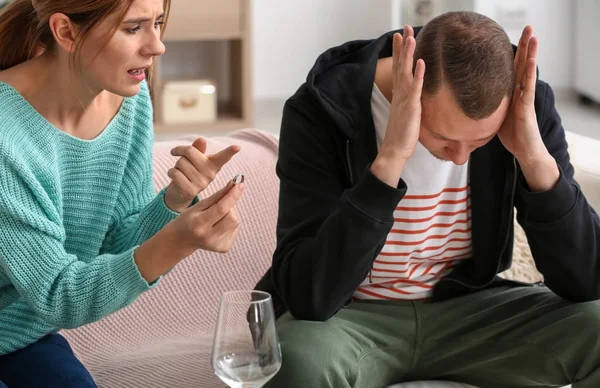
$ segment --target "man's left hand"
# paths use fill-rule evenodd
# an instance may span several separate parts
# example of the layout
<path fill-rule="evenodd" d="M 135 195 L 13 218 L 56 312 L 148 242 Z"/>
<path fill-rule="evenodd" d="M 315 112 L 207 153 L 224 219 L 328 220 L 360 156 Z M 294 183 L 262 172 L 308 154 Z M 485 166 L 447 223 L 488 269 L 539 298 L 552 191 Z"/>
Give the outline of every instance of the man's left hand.
<path fill-rule="evenodd" d="M 509 110 L 498 135 L 505 148 L 514 155 L 522 169 L 526 180 L 532 191 L 545 191 L 551 189 L 559 179 L 559 171 L 555 161 L 548 151 L 544 144 L 539 130 L 535 108 L 536 72 L 538 41 L 533 35 L 533 28 L 529 25 L 523 30 L 518 47 L 514 62 L 516 77 L 516 82 Z"/>

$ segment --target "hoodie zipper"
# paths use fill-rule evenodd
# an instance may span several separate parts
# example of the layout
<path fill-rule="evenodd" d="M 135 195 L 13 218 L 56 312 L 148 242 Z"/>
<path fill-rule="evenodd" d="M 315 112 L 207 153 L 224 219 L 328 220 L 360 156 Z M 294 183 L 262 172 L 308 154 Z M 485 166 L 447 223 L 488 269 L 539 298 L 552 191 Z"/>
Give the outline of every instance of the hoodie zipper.
<path fill-rule="evenodd" d="M 514 196 L 516 191 L 517 177 L 517 169 L 516 160 L 513 156 L 512 160 L 513 164 L 513 181 L 510 200 L 510 208 L 509 206 L 510 213 L 510 217 L 508 223 L 510 223 L 514 217 Z M 502 255 L 506 249 L 510 236 L 510 228 L 508 228 L 505 238 L 503 246 L 500 252 L 497 266 L 496 270 L 496 274 L 499 272 Z M 492 282 L 490 281 L 488 284 Z M 514 228 L 513 231 L 514 234 Z"/>
<path fill-rule="evenodd" d="M 350 152 L 350 140 L 347 140 L 346 145 L 346 155 L 347 161 L 351 184 L 354 185 L 354 179 L 351 165 Z"/>
<path fill-rule="evenodd" d="M 514 208 L 514 197 L 516 189 L 517 179 L 517 171 L 516 160 L 513 156 L 513 179 L 511 192 L 509 212 L 511 217 L 513 217 Z M 497 266 L 495 273 L 498 274 L 500 266 L 502 255 L 506 249 L 509 240 L 510 234 L 510 228 L 507 228 L 503 246 L 499 254 Z M 440 281 L 452 281 L 462 285 L 469 288 L 480 289 L 485 287 L 492 283 L 493 278 L 485 284 L 477 287 L 472 286 L 458 280 L 449 278 L 446 278 Z M 511 221 L 509 218 L 509 224 Z"/>

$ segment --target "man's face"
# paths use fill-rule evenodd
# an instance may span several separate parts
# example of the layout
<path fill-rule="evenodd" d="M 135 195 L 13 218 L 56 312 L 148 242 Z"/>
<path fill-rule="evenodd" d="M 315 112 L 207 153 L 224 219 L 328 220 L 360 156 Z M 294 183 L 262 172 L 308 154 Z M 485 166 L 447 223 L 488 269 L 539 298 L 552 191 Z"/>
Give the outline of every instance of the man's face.
<path fill-rule="evenodd" d="M 471 153 L 476 149 L 488 143 L 498 132 L 508 111 L 510 101 L 508 97 L 504 98 L 496 111 L 488 117 L 480 120 L 473 120 L 464 114 L 447 88 L 442 87 L 435 96 L 422 96 L 422 117 L 419 141 L 430 153 L 441 160 L 450 161 L 460 166 L 467 162 Z"/>

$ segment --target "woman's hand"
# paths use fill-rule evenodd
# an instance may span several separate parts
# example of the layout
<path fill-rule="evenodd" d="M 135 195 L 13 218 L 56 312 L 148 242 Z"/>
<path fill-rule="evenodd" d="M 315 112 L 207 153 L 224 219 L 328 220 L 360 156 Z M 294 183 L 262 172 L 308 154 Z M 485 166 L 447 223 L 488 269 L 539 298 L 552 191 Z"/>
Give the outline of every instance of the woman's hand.
<path fill-rule="evenodd" d="M 231 247 L 238 233 L 240 222 L 235 206 L 243 191 L 243 176 L 238 175 L 218 192 L 183 211 L 173 222 L 177 222 L 178 226 L 181 230 L 182 242 L 195 250 L 199 249 L 223 253 L 227 252 Z"/>
<path fill-rule="evenodd" d="M 238 215 L 234 207 L 243 192 L 243 176 L 239 174 L 222 189 L 211 196 L 186 209 L 177 217 L 134 251 L 134 259 L 142 277 L 148 282 L 152 282 L 175 266 L 179 262 L 199 249 L 223 253 L 230 249 L 238 234 L 240 222 Z"/>
<path fill-rule="evenodd" d="M 165 203 L 170 210 L 180 213 L 186 209 L 191 204 L 195 197 L 209 185 L 214 179 L 216 175 L 226 163 L 230 161 L 234 155 L 240 151 L 240 147 L 236 145 L 232 145 L 217 153 L 210 155 L 206 155 L 206 140 L 202 138 L 198 138 L 191 146 L 178 146 L 171 150 L 171 155 L 180 157 L 173 168 L 168 171 L 168 175 L 171 181 L 165 192 Z"/>

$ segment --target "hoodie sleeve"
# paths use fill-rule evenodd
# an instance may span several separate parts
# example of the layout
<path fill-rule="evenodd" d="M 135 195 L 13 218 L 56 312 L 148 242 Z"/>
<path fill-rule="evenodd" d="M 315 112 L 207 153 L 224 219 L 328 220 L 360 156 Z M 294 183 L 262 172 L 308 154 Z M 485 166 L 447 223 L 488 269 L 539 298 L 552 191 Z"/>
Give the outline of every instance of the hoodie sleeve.
<path fill-rule="evenodd" d="M 277 229 L 277 247 L 273 257 L 272 278 L 277 292 L 292 315 L 297 319 L 324 321 L 334 315 L 349 299 L 368 274 L 374 260 L 393 224 L 393 211 L 407 190 L 403 181 L 398 188 L 391 187 L 378 179 L 367 169 L 352 188 L 346 177 L 346 157 L 339 152 L 339 134 L 334 124 L 323 111 L 312 103 L 309 96 L 300 94 L 288 101 L 284 107 L 277 172 L 280 179 L 279 215 Z"/>
<path fill-rule="evenodd" d="M 557 163 L 560 173 L 559 181 L 552 190 L 536 193 L 530 191 L 524 178 L 520 176 L 515 201 L 518 213 L 517 219 L 525 231 L 537 267 L 544 276 L 546 285 L 558 295 L 568 300 L 580 302 L 600 299 L 600 220 L 597 214 L 587 201 L 574 178 L 574 170 L 570 162 L 565 135 L 560 116 L 556 110 L 554 96 L 550 86 L 538 80 L 536 91 L 536 110 L 538 114 L 538 124 L 546 147 Z"/>

